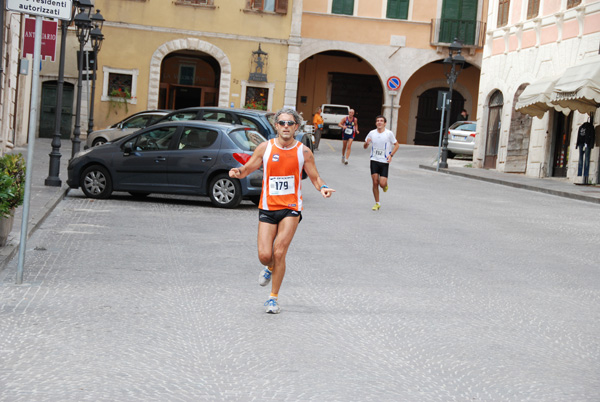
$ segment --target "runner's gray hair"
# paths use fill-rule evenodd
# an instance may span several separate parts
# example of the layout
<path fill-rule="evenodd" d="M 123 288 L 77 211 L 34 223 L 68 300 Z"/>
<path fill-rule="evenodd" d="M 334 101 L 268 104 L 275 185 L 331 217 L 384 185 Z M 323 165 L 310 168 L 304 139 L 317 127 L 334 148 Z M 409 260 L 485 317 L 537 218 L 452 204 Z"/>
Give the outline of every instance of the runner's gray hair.
<path fill-rule="evenodd" d="M 288 114 L 292 115 L 296 124 L 300 125 L 302 121 L 302 119 L 298 113 L 298 112 L 290 108 L 282 108 L 275 114 L 274 123 L 276 125 L 278 120 L 279 122 L 279 116 L 283 114 Z"/>

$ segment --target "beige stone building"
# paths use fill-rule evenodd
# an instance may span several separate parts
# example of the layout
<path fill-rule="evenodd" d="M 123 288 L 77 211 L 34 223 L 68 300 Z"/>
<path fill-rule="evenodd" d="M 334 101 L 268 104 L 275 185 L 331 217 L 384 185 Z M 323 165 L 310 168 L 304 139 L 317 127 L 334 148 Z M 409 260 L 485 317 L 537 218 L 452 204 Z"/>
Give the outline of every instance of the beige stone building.
<path fill-rule="evenodd" d="M 600 0 L 495 0 L 490 3 L 486 44 L 483 59 L 477 110 L 479 134 L 477 140 L 474 158 L 475 165 L 509 173 L 522 173 L 534 177 L 562 177 L 581 184 L 583 176 L 579 169 L 579 162 L 582 158 L 577 147 L 578 128 L 585 122 L 590 120 L 590 115 L 569 109 L 556 110 L 551 102 L 555 83 L 560 79 L 570 76 L 575 66 L 591 63 L 600 66 L 599 48 L 600 44 Z M 531 84 L 534 97 L 547 90 L 547 105 L 541 105 L 544 109 L 537 118 L 515 110 L 520 96 Z M 589 182 L 598 183 L 598 164 L 599 154 L 597 145 L 591 150 L 590 159 Z M 598 112 L 593 125 L 599 125 Z M 590 85 L 581 81 L 582 86 Z"/>
<path fill-rule="evenodd" d="M 465 107 L 472 118 L 477 117 L 478 91 L 488 0 L 229 0 L 120 1 L 95 0 L 95 8 L 100 10 L 106 21 L 103 30 L 105 39 L 98 57 L 98 72 L 95 98 L 90 100 L 90 81 L 83 81 L 81 120 L 82 140 L 86 133 L 89 105 L 94 102 L 94 128 L 103 128 L 134 112 L 158 108 L 174 109 L 188 106 L 215 105 L 226 107 L 255 107 L 275 110 L 285 105 L 297 108 L 307 120 L 311 119 L 316 107 L 323 103 L 346 103 L 356 109 L 361 131 L 360 140 L 374 127 L 374 116 L 383 113 L 388 119 L 388 125 L 402 143 L 435 145 L 438 139 L 441 113 L 436 107 L 437 94 L 448 87 L 441 61 L 448 56 L 447 48 L 456 36 L 464 42 L 463 54 L 467 62 L 454 87 L 453 118 Z M 73 124 L 77 91 L 76 53 L 79 47 L 71 27 L 67 41 L 63 114 L 63 136 L 68 138 Z M 41 72 L 39 136 L 52 136 L 53 112 L 58 64 L 45 61 Z M 402 82 L 396 92 L 387 91 L 387 79 L 396 75 Z M 24 94 L 15 101 L 25 122 L 28 106 Z M 21 88 L 27 88 L 27 76 L 20 76 Z M 26 143 L 26 136 L 17 136 L 16 143 Z M 3 133 L 11 130 L 3 126 Z"/>

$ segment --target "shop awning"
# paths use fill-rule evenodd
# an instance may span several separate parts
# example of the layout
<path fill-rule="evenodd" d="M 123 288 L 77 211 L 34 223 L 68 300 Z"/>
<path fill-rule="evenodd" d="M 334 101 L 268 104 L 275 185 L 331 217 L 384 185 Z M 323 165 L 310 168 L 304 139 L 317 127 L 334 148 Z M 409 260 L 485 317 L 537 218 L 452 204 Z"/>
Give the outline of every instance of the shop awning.
<path fill-rule="evenodd" d="M 600 56 L 595 56 L 580 64 L 568 68 L 555 84 L 550 101 L 551 104 L 570 111 L 578 111 L 585 114 L 595 112 L 600 106 Z"/>
<path fill-rule="evenodd" d="M 515 107 L 515 109 L 521 113 L 540 118 L 542 118 L 546 111 L 550 109 L 557 108 L 557 110 L 561 110 L 563 108 L 559 105 L 554 105 L 550 103 L 552 92 L 559 77 L 544 77 L 528 85 L 519 97 Z"/>

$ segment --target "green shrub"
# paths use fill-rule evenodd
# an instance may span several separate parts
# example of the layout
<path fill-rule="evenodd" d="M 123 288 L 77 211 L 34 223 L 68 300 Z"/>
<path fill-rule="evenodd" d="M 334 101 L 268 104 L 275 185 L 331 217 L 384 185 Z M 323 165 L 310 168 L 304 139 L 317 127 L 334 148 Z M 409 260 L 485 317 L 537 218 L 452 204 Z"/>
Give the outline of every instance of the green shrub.
<path fill-rule="evenodd" d="M 6 154 L 0 157 L 0 216 L 7 217 L 11 215 L 16 207 L 22 205 L 24 197 L 25 181 L 26 171 L 24 157 L 20 154 Z"/>

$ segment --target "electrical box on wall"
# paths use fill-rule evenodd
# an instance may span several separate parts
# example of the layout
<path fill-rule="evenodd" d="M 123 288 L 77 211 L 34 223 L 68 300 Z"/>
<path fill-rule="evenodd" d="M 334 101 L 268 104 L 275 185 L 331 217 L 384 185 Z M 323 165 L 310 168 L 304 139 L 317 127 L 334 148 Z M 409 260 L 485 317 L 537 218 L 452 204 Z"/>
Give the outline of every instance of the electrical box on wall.
<path fill-rule="evenodd" d="M 29 69 L 29 60 L 27 59 L 21 59 L 20 62 L 19 74 L 22 75 L 28 75 Z"/>

